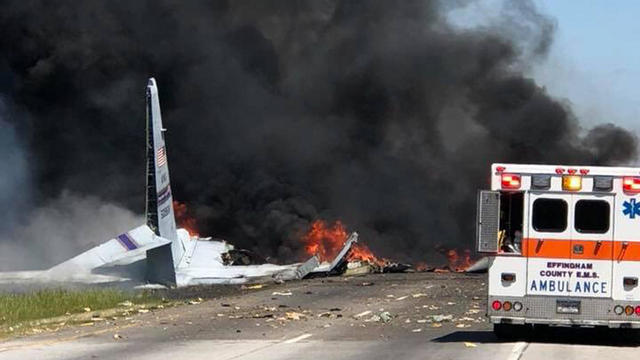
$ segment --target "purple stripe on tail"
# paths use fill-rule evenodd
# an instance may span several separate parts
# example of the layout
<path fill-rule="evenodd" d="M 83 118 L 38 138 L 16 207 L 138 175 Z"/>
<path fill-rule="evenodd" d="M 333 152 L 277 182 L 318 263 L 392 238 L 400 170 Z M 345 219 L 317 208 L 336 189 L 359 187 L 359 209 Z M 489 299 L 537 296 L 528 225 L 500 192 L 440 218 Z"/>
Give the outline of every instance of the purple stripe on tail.
<path fill-rule="evenodd" d="M 130 238 L 128 234 L 124 234 L 118 235 L 117 238 L 122 245 L 128 250 L 134 250 L 138 248 L 138 246 L 133 239 Z"/>
<path fill-rule="evenodd" d="M 161 205 L 165 203 L 169 198 L 171 195 L 170 187 L 168 186 L 166 187 L 158 193 L 158 204 Z"/>

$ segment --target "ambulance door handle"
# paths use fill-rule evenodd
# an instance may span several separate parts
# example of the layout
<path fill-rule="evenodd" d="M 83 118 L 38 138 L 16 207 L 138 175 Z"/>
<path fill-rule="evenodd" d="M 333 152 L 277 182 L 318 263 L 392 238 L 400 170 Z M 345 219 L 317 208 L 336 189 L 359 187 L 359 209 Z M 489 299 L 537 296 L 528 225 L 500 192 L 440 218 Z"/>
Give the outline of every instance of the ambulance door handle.
<path fill-rule="evenodd" d="M 627 249 L 629 245 L 629 242 L 625 241 L 623 242 L 622 243 L 622 247 L 621 247 L 619 255 L 617 255 L 617 259 L 618 261 L 622 260 Z"/>
<path fill-rule="evenodd" d="M 594 249 L 594 254 L 597 254 L 600 249 L 601 245 L 602 245 L 602 241 L 600 240 L 599 239 L 596 243 L 596 245 Z"/>
<path fill-rule="evenodd" d="M 536 253 L 539 252 L 541 248 L 544 241 L 544 239 L 540 238 L 538 240 L 537 238 L 536 250 L 535 248 Z"/>

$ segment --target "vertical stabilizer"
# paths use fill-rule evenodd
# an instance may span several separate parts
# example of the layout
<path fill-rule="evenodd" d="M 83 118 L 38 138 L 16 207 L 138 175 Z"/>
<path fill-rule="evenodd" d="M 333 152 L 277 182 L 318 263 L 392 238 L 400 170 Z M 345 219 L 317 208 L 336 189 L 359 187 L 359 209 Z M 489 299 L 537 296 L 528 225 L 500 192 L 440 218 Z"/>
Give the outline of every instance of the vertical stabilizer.
<path fill-rule="evenodd" d="M 147 225 L 160 237 L 171 240 L 171 244 L 147 252 L 147 277 L 149 281 L 175 284 L 175 277 L 174 264 L 178 265 L 184 251 L 182 245 L 177 235 L 171 190 L 167 154 L 164 137 L 158 91 L 155 79 L 150 78 L 146 89 L 147 115 L 147 176 L 146 211 Z"/>

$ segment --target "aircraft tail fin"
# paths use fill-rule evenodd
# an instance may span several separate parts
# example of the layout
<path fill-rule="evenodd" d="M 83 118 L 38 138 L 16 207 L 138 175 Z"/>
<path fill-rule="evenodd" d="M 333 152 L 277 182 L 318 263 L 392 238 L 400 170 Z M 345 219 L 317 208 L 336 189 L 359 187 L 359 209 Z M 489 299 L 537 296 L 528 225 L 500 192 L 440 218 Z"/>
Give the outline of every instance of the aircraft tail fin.
<path fill-rule="evenodd" d="M 147 280 L 156 282 L 175 284 L 175 268 L 179 263 L 184 253 L 184 248 L 177 234 L 170 181 L 166 146 L 164 136 L 157 84 L 154 78 L 150 78 L 146 89 L 147 137 L 147 175 L 146 214 L 147 224 L 158 236 L 170 240 L 170 244 L 151 250 L 147 252 Z"/>

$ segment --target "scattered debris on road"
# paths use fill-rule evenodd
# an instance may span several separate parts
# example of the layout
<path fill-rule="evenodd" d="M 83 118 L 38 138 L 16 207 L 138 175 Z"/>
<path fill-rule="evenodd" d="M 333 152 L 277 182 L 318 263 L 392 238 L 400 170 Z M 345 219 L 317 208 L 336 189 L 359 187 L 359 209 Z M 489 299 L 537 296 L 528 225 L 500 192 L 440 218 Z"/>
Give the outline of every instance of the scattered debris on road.
<path fill-rule="evenodd" d="M 371 314 L 372 312 L 371 310 L 367 310 L 367 311 L 362 312 L 353 316 L 353 317 L 357 319 L 358 318 L 360 318 L 367 315 Z"/>

